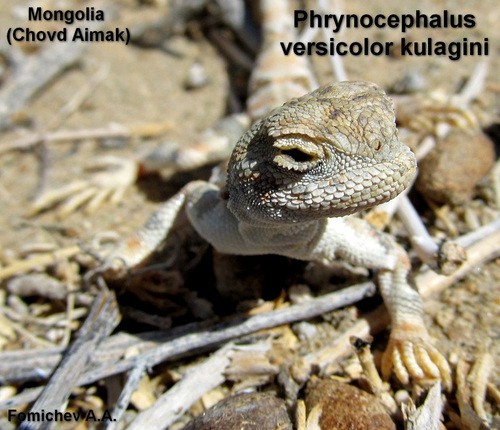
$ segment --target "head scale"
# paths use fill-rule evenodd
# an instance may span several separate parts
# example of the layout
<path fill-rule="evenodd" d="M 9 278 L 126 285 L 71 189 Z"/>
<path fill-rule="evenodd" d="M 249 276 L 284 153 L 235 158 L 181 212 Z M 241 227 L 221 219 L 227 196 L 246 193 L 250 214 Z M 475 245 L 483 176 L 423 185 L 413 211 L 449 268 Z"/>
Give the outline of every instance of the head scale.
<path fill-rule="evenodd" d="M 382 90 L 374 84 L 363 82 L 342 82 L 322 87 L 302 97 L 290 101 L 273 111 L 244 134 L 235 147 L 229 166 L 228 175 L 229 208 L 240 220 L 255 224 L 283 222 L 292 223 L 328 217 L 348 215 L 392 199 L 410 184 L 416 172 L 415 158 L 409 148 L 398 140 L 392 103 Z"/>

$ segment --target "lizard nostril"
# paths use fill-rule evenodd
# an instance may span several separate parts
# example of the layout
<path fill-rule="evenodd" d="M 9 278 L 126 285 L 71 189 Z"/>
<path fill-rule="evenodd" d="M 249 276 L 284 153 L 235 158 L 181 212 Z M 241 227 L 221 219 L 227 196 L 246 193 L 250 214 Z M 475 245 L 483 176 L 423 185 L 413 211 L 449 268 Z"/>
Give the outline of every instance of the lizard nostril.
<path fill-rule="evenodd" d="M 374 147 L 375 151 L 379 151 L 382 147 L 382 142 L 378 141 L 378 143 L 377 141 Z"/>

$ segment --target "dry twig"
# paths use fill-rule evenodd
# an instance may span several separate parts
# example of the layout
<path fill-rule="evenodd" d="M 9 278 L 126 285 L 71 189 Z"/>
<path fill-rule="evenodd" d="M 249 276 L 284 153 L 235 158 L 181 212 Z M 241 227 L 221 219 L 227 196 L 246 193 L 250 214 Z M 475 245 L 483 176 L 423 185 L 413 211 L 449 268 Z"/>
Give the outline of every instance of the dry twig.
<path fill-rule="evenodd" d="M 368 282 L 343 289 L 296 305 L 270 312 L 249 317 L 243 320 L 221 326 L 189 333 L 153 346 L 134 357 L 122 358 L 123 350 L 122 348 L 119 355 L 101 363 L 92 369 L 88 369 L 80 379 L 79 385 L 85 385 L 114 374 L 125 372 L 135 367 L 139 364 L 150 367 L 160 363 L 207 349 L 228 341 L 265 329 L 302 320 L 306 320 L 356 302 L 369 295 L 374 294 L 374 283 Z M 4 368 L 0 370 L 2 375 L 14 375 L 17 367 L 21 367 L 25 372 L 34 371 L 25 367 L 27 363 L 15 359 L 12 353 L 2 353 L 0 357 L 0 367 L 4 362 Z M 0 410 L 19 405 L 17 396 L 0 404 Z M 49 371 L 54 359 L 53 357 L 45 357 L 44 364 L 50 368 L 45 368 L 45 372 Z M 31 393 L 31 401 L 35 399 L 39 392 L 34 389 Z M 30 358 L 30 366 L 36 358 L 31 354 L 27 354 Z M 26 402 L 26 395 L 22 398 Z M 49 356 L 56 351 L 52 350 Z"/>
<path fill-rule="evenodd" d="M 103 289 L 96 299 L 85 322 L 78 333 L 78 337 L 68 350 L 30 411 L 41 414 L 43 410 L 55 410 L 61 407 L 67 400 L 71 392 L 78 384 L 80 377 L 84 372 L 97 345 L 110 334 L 119 322 L 119 314 L 115 294 L 103 285 Z M 27 427 L 31 430 L 50 428 L 50 424 L 43 422 L 33 422 Z M 20 428 L 24 429 L 22 424 Z"/>
<path fill-rule="evenodd" d="M 233 344 L 229 344 L 219 350 L 206 360 L 188 371 L 181 380 L 165 393 L 156 401 L 155 405 L 138 415 L 128 428 L 130 430 L 138 430 L 147 428 L 153 430 L 166 428 L 184 414 L 187 409 L 198 399 L 207 392 L 221 384 L 225 381 L 224 371 L 230 363 Z"/>
<path fill-rule="evenodd" d="M 484 237 L 473 244 L 466 247 L 467 259 L 455 272 L 447 276 L 439 274 L 429 269 L 415 277 L 415 283 L 422 296 L 426 297 L 434 293 L 440 292 L 457 281 L 465 276 L 471 270 L 487 261 L 500 256 L 500 249 L 498 245 L 500 242 L 500 230 L 498 227 L 492 231 L 488 230 L 489 235 Z M 454 242 L 461 243 L 461 239 L 459 238 Z"/>
<path fill-rule="evenodd" d="M 373 356 L 370 348 L 371 344 L 353 336 L 351 341 L 360 363 L 363 369 L 363 373 L 369 383 L 372 393 L 377 396 L 386 409 L 391 414 L 395 414 L 398 409 L 395 400 L 389 392 L 389 384 L 383 382 L 376 368 Z"/>
<path fill-rule="evenodd" d="M 130 402 L 132 395 L 137 388 L 146 371 L 146 367 L 140 364 L 142 363 L 137 363 L 139 364 L 129 372 L 127 381 L 122 391 L 121 392 L 118 400 L 110 415 L 114 419 L 111 421 L 106 425 L 106 430 L 115 430 L 118 426 L 121 419 Z"/>
<path fill-rule="evenodd" d="M 60 249 L 53 252 L 44 254 L 27 260 L 17 260 L 5 267 L 0 269 L 0 281 L 20 273 L 26 272 L 35 268 L 45 267 L 55 263 L 59 260 L 66 258 L 69 258 L 81 252 L 81 248 L 78 246 L 71 246 L 71 247 Z"/>
<path fill-rule="evenodd" d="M 68 141 L 77 141 L 91 139 L 131 138 L 138 137 L 148 138 L 158 136 L 173 128 L 172 122 L 168 121 L 164 122 L 130 126 L 115 124 L 102 128 L 98 128 L 74 130 L 60 130 L 52 132 L 38 133 L 40 132 L 31 133 L 13 141 L 3 144 L 0 150 L 0 154 L 11 151 L 28 149 L 42 142 L 44 143 Z"/>

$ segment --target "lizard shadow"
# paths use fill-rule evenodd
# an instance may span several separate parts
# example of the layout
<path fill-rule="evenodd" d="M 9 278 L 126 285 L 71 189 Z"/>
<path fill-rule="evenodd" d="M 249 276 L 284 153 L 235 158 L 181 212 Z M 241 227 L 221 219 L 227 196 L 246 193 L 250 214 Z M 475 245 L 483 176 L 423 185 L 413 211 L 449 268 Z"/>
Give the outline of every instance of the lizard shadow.
<path fill-rule="evenodd" d="M 180 189 L 189 182 L 196 180 L 208 180 L 214 165 L 208 165 L 189 171 L 176 173 L 170 176 L 165 176 L 160 172 L 148 172 L 141 174 L 137 182 L 137 186 L 141 193 L 145 194 L 149 201 L 159 203 L 167 201 L 171 197 Z"/>

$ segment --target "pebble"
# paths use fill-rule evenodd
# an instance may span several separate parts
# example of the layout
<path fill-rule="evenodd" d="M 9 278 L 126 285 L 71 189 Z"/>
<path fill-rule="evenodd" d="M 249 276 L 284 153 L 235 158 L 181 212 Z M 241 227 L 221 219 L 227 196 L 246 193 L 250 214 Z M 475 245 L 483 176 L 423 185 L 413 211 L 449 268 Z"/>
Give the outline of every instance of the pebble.
<path fill-rule="evenodd" d="M 292 423 L 288 415 L 285 402 L 270 393 L 247 393 L 231 396 L 221 401 L 190 422 L 183 430 L 264 430 L 269 429 L 292 430 Z"/>
<path fill-rule="evenodd" d="M 201 63 L 195 63 L 191 65 L 188 71 L 188 74 L 185 81 L 185 86 L 188 90 L 200 88 L 208 84 L 209 82 L 209 77 L 207 72 L 205 68 Z"/>
<path fill-rule="evenodd" d="M 375 396 L 360 389 L 342 382 L 332 379 L 321 379 L 313 377 L 307 385 L 306 392 L 306 407 L 309 412 L 319 404 L 321 409 L 321 414 L 319 418 L 319 425 L 321 430 L 328 430 L 332 429 L 341 430 L 357 429 L 372 430 L 395 430 L 396 426 L 384 408 Z"/>
<path fill-rule="evenodd" d="M 419 164 L 419 174 L 416 185 L 418 191 L 422 193 L 425 197 L 439 204 L 448 204 L 457 205 L 467 202 L 472 198 L 476 186 L 492 167 L 495 160 L 495 153 L 492 141 L 481 131 L 473 133 L 458 129 L 450 132 Z"/>

